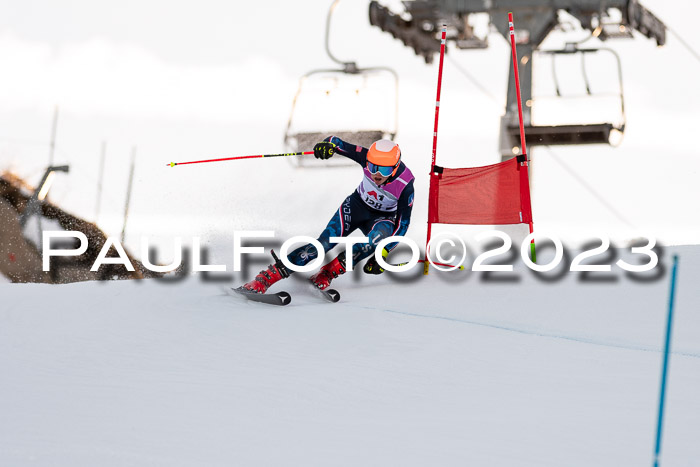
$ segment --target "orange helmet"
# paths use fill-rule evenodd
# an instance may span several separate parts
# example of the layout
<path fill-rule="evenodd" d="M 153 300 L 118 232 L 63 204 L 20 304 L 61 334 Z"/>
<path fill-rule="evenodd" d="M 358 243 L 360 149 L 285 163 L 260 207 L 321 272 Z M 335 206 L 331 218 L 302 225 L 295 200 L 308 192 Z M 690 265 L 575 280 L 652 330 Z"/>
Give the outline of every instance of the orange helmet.
<path fill-rule="evenodd" d="M 382 139 L 373 143 L 369 149 L 367 156 L 367 168 L 373 174 L 378 172 L 384 176 L 394 176 L 400 163 L 401 153 L 399 146 L 393 141 Z"/>

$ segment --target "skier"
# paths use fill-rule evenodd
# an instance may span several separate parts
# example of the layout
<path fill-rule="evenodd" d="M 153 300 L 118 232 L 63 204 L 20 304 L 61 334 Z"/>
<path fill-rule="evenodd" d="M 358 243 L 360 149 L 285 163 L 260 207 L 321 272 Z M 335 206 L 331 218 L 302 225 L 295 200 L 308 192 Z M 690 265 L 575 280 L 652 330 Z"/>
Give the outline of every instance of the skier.
<path fill-rule="evenodd" d="M 363 167 L 364 177 L 356 190 L 346 198 L 317 239 L 325 251 L 319 252 L 313 244 L 307 244 L 296 249 L 287 256 L 290 263 L 303 266 L 333 248 L 337 244 L 329 242 L 331 237 L 345 237 L 358 228 L 369 239 L 369 243 L 358 243 L 353 245 L 351 259 L 353 266 L 374 253 L 377 245 L 384 238 L 405 235 L 409 225 L 414 195 L 413 174 L 401 160 L 401 151 L 396 143 L 384 139 L 374 142 L 369 149 L 346 142 L 335 136 L 330 136 L 314 146 L 314 156 L 319 159 L 330 159 L 336 152 L 358 163 Z M 293 272 L 284 266 L 280 259 L 262 271 L 251 281 L 243 285 L 243 289 L 264 294 L 271 285 L 288 276 Z M 321 290 L 328 288 L 332 280 L 345 273 L 347 260 L 344 250 L 309 279 Z M 363 270 L 369 274 L 381 274 L 383 270 L 372 255 Z M 386 246 L 382 253 L 384 257 L 395 247 L 395 243 Z"/>

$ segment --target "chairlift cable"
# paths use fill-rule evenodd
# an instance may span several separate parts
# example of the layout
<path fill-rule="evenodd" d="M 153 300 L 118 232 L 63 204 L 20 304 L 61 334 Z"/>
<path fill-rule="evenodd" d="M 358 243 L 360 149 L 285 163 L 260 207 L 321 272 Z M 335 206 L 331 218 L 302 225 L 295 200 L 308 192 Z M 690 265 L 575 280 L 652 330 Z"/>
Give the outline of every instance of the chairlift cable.
<path fill-rule="evenodd" d="M 460 66 L 458 62 L 447 53 L 447 57 L 457 69 L 459 71 L 475 86 L 484 94 L 490 99 L 495 102 L 498 103 L 501 108 L 501 102 L 492 94 L 472 75 Z"/>
<path fill-rule="evenodd" d="M 561 97 L 568 99 L 590 99 L 593 94 L 581 93 L 572 94 L 567 93 L 566 95 L 562 96 L 557 96 L 545 94 L 538 94 L 531 97 L 534 101 L 550 99 L 558 99 Z M 594 97 L 609 98 L 615 97 L 619 98 L 620 94 L 619 92 L 598 92 L 600 93 L 595 93 Z"/>
<path fill-rule="evenodd" d="M 543 145 L 549 152 L 552 159 L 557 163 L 578 182 L 581 186 L 598 200 L 610 212 L 620 221 L 622 222 L 632 229 L 637 230 L 637 228 L 620 213 L 601 195 L 594 190 L 577 172 L 573 170 L 567 165 L 563 161 L 551 148 L 549 145 Z"/>
<path fill-rule="evenodd" d="M 678 33 L 667 25 L 666 24 L 666 29 L 674 35 L 681 43 L 694 57 L 699 63 L 700 61 L 700 54 L 689 45 Z"/>

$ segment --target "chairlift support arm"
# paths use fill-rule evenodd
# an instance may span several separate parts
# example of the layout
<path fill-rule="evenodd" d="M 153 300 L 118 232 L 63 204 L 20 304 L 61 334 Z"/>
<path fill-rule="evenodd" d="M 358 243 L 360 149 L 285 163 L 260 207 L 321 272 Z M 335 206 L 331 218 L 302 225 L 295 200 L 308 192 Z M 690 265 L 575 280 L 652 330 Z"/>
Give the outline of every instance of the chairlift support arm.
<path fill-rule="evenodd" d="M 507 13 L 511 10 L 518 19 L 519 27 L 517 33 L 518 55 L 524 123 L 526 127 L 531 127 L 532 79 L 532 56 L 550 32 L 560 24 L 558 11 L 566 11 L 580 22 L 582 27 L 591 31 L 591 35 L 603 40 L 621 36 L 631 37 L 631 31 L 635 30 L 652 39 L 660 46 L 666 43 L 666 27 L 659 19 L 636 0 L 510 0 L 506 2 L 501 0 L 409 0 L 404 2 L 406 15 L 396 15 L 376 1 L 370 1 L 369 14 L 371 24 L 401 40 L 429 63 L 440 49 L 438 34 L 441 24 L 448 24 L 447 39 L 460 48 L 472 48 L 470 41 L 460 41 L 460 35 L 464 34 L 469 14 L 488 13 L 491 23 L 505 39 L 509 39 Z M 518 123 L 513 67 L 511 61 L 506 102 L 506 112 L 501 123 L 501 150 L 503 158 L 512 157 L 505 129 Z M 610 31 L 605 28 L 609 9 L 618 9 L 622 15 L 616 30 Z"/>

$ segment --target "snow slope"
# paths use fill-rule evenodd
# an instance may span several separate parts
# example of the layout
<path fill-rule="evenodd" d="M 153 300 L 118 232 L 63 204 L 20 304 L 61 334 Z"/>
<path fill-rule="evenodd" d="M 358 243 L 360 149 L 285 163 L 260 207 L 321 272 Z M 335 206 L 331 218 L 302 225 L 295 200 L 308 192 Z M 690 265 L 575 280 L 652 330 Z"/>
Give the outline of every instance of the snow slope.
<path fill-rule="evenodd" d="M 316 298 L 301 281 L 289 279 L 283 288 L 293 293 L 292 305 L 282 308 L 252 303 L 225 294 L 221 283 L 206 283 L 198 276 L 170 284 L 156 281 L 70 284 L 64 286 L 0 284 L 0 465 L 15 466 L 227 466 L 310 465 L 337 466 L 378 465 L 425 466 L 634 466 L 650 464 L 655 432 L 671 251 L 664 255 L 666 273 L 658 280 L 640 283 L 618 273 L 614 282 L 581 282 L 573 273 L 547 283 L 516 267 L 516 282 L 494 282 L 470 272 L 436 273 L 399 281 L 388 277 L 345 276 L 336 282 L 343 299 L 334 305 Z M 669 379 L 662 460 L 664 466 L 698 466 L 700 422 L 700 295 L 695 291 L 700 272 L 700 247 L 676 247 L 680 259 L 676 317 Z"/>

